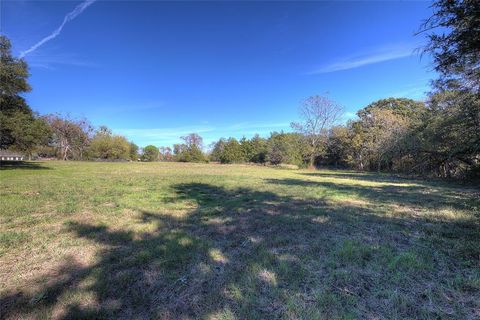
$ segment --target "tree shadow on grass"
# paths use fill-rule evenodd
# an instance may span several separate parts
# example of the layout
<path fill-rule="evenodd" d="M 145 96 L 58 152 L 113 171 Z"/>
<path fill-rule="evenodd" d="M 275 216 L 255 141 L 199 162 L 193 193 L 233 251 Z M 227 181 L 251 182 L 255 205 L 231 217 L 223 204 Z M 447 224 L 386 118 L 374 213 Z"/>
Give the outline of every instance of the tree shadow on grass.
<path fill-rule="evenodd" d="M 38 162 L 26 161 L 0 161 L 0 170 L 14 170 L 19 169 L 40 170 L 50 170 L 53 168 L 43 166 L 42 163 Z"/>
<path fill-rule="evenodd" d="M 63 305 L 63 311 L 57 318 L 160 318 L 165 319 L 223 317 L 227 318 L 256 319 L 334 317 L 389 317 L 393 311 L 404 317 L 417 317 L 427 312 L 431 298 L 423 293 L 437 273 L 431 270 L 406 269 L 401 279 L 396 272 L 386 272 L 382 270 L 406 250 L 413 250 L 415 259 L 421 259 L 422 248 L 409 236 L 416 227 L 403 218 L 385 218 L 368 208 L 348 204 L 334 205 L 317 199 L 303 200 L 244 188 L 230 189 L 202 183 L 190 183 L 174 185 L 175 200 L 191 204 L 193 209 L 184 216 L 173 216 L 168 213 L 137 209 L 139 222 L 153 228 L 141 233 L 76 222 L 70 223 L 66 228 L 78 237 L 90 240 L 101 248 L 96 263 L 86 267 L 66 265 L 53 280 L 36 293 L 28 294 L 14 291 L 1 299 L 3 317 L 21 316 L 25 313 L 46 314 L 56 307 Z M 67 301 L 65 296 L 92 292 L 95 298 L 93 305 Z M 397 296 L 378 298 L 379 293 L 399 292 Z M 437 297 L 445 304 L 452 303 L 443 297 Z M 399 298 L 405 305 L 394 305 Z M 450 275 L 443 275 L 447 282 Z"/>
<path fill-rule="evenodd" d="M 429 178 L 420 176 L 411 176 L 403 174 L 397 174 L 381 172 L 352 171 L 336 170 L 328 170 L 330 171 L 310 172 L 304 172 L 298 173 L 299 175 L 322 178 L 343 179 L 349 179 L 367 182 L 386 183 L 414 183 L 420 185 L 432 187 L 445 187 L 449 188 L 454 187 L 464 188 L 475 187 L 474 181 L 469 181 L 449 180 L 432 177 Z"/>
<path fill-rule="evenodd" d="M 401 182 L 405 181 L 405 177 L 397 176 L 390 174 L 377 173 L 369 172 L 363 172 L 347 171 L 343 170 L 339 171 L 334 170 L 330 170 L 325 172 L 303 172 L 298 174 L 307 176 L 316 177 L 326 178 L 345 179 L 350 179 L 366 181 L 375 182 L 390 182 L 388 183 L 397 182 Z"/>
<path fill-rule="evenodd" d="M 267 183 L 278 184 L 288 186 L 311 187 L 317 187 L 326 190 L 330 193 L 334 193 L 357 196 L 379 205 L 386 204 L 394 204 L 421 209 L 451 209 L 476 211 L 480 206 L 480 201 L 475 201 L 475 194 L 480 195 L 480 191 L 469 190 L 470 192 L 463 190 L 452 188 L 447 188 L 433 184 L 418 184 L 420 183 L 402 185 L 394 182 L 378 185 L 343 184 L 341 181 L 337 182 L 325 181 L 317 181 L 288 178 L 286 179 L 267 179 Z"/>
<path fill-rule="evenodd" d="M 330 170 L 325 172 L 303 172 L 298 174 L 313 177 L 325 178 L 344 179 L 349 179 L 369 182 L 390 183 L 403 183 L 407 181 L 426 185 L 435 184 L 448 184 L 444 180 L 438 179 L 433 179 L 434 181 L 424 179 L 420 177 L 413 177 L 399 174 L 371 172 L 359 171 Z M 451 185 L 451 182 L 448 183 Z"/>

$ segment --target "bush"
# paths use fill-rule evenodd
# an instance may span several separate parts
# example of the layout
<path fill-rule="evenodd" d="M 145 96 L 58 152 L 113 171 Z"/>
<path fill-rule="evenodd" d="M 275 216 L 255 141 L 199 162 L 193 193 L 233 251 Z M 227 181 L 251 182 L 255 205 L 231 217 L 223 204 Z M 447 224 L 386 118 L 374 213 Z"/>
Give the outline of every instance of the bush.
<path fill-rule="evenodd" d="M 122 136 L 117 135 L 113 135 L 108 131 L 103 130 L 96 133 L 90 143 L 88 151 L 89 157 L 94 159 L 107 160 L 129 160 L 131 147 L 127 139 Z"/>

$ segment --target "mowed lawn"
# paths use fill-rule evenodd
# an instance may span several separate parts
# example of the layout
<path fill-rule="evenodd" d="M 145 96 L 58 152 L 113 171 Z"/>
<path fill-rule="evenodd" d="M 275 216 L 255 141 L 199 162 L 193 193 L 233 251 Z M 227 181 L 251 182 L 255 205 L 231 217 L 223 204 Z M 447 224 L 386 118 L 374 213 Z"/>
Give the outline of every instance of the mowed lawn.
<path fill-rule="evenodd" d="M 480 189 L 443 182 L 399 179 L 385 175 L 323 170 L 316 171 L 275 169 L 261 166 L 169 163 L 126 163 L 36 162 L 19 167 L 2 165 L 0 172 L 1 195 L 0 218 L 0 318 L 227 319 L 383 319 L 426 318 L 480 319 Z"/>

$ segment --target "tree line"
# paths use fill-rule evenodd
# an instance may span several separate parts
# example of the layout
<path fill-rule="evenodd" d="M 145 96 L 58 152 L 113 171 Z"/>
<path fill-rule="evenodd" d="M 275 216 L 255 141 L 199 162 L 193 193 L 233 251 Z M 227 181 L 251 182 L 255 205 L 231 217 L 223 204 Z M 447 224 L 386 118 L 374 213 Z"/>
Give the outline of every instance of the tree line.
<path fill-rule="evenodd" d="M 291 124 L 292 132 L 273 132 L 266 138 L 256 135 L 250 139 L 221 138 L 210 146 L 209 152 L 205 152 L 202 138 L 194 133 L 181 137 L 183 143 L 175 144 L 172 148 L 149 145 L 142 149 L 122 136 L 114 134 L 105 125 L 95 129 L 86 119 L 75 119 L 57 114 L 39 115 L 31 110 L 22 95 L 31 90 L 28 81 L 29 72 L 25 60 L 12 57 L 10 40 L 0 35 L 0 148 L 20 151 L 29 157 L 54 157 L 64 160 L 123 160 L 199 162 L 212 161 L 228 163 L 288 164 L 303 167 L 327 166 L 369 171 L 384 171 L 426 175 L 450 178 L 480 177 L 480 1 L 470 0 L 457 1 L 439 0 L 433 4 L 434 13 L 421 27 L 419 33 L 427 33 L 428 43 L 423 52 L 432 55 L 439 77 L 432 81 L 432 88 L 425 102 L 402 98 L 386 98 L 371 103 L 357 111 L 357 118 L 344 124 L 339 124 L 343 110 L 341 106 L 327 97 L 313 96 L 306 99 L 299 108 L 300 121 Z"/>

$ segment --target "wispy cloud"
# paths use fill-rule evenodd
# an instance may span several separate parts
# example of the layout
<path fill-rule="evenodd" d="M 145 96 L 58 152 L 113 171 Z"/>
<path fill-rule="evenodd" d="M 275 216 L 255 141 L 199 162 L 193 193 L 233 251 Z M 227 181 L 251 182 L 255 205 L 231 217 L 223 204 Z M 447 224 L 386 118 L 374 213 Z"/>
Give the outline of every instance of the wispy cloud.
<path fill-rule="evenodd" d="M 47 42 L 57 37 L 62 31 L 64 27 L 68 22 L 73 20 L 79 15 L 87 8 L 97 0 L 86 0 L 75 7 L 75 9 L 67 14 L 64 19 L 60 26 L 56 29 L 49 35 L 45 37 L 35 44 L 28 49 L 20 53 L 20 59 L 31 53 Z"/>
<path fill-rule="evenodd" d="M 311 71 L 307 74 L 320 74 L 352 69 L 372 64 L 393 60 L 410 56 L 414 54 L 415 47 L 411 45 L 397 45 L 395 46 L 390 46 L 376 49 L 366 53 L 348 57 L 339 60 L 322 66 Z"/>

